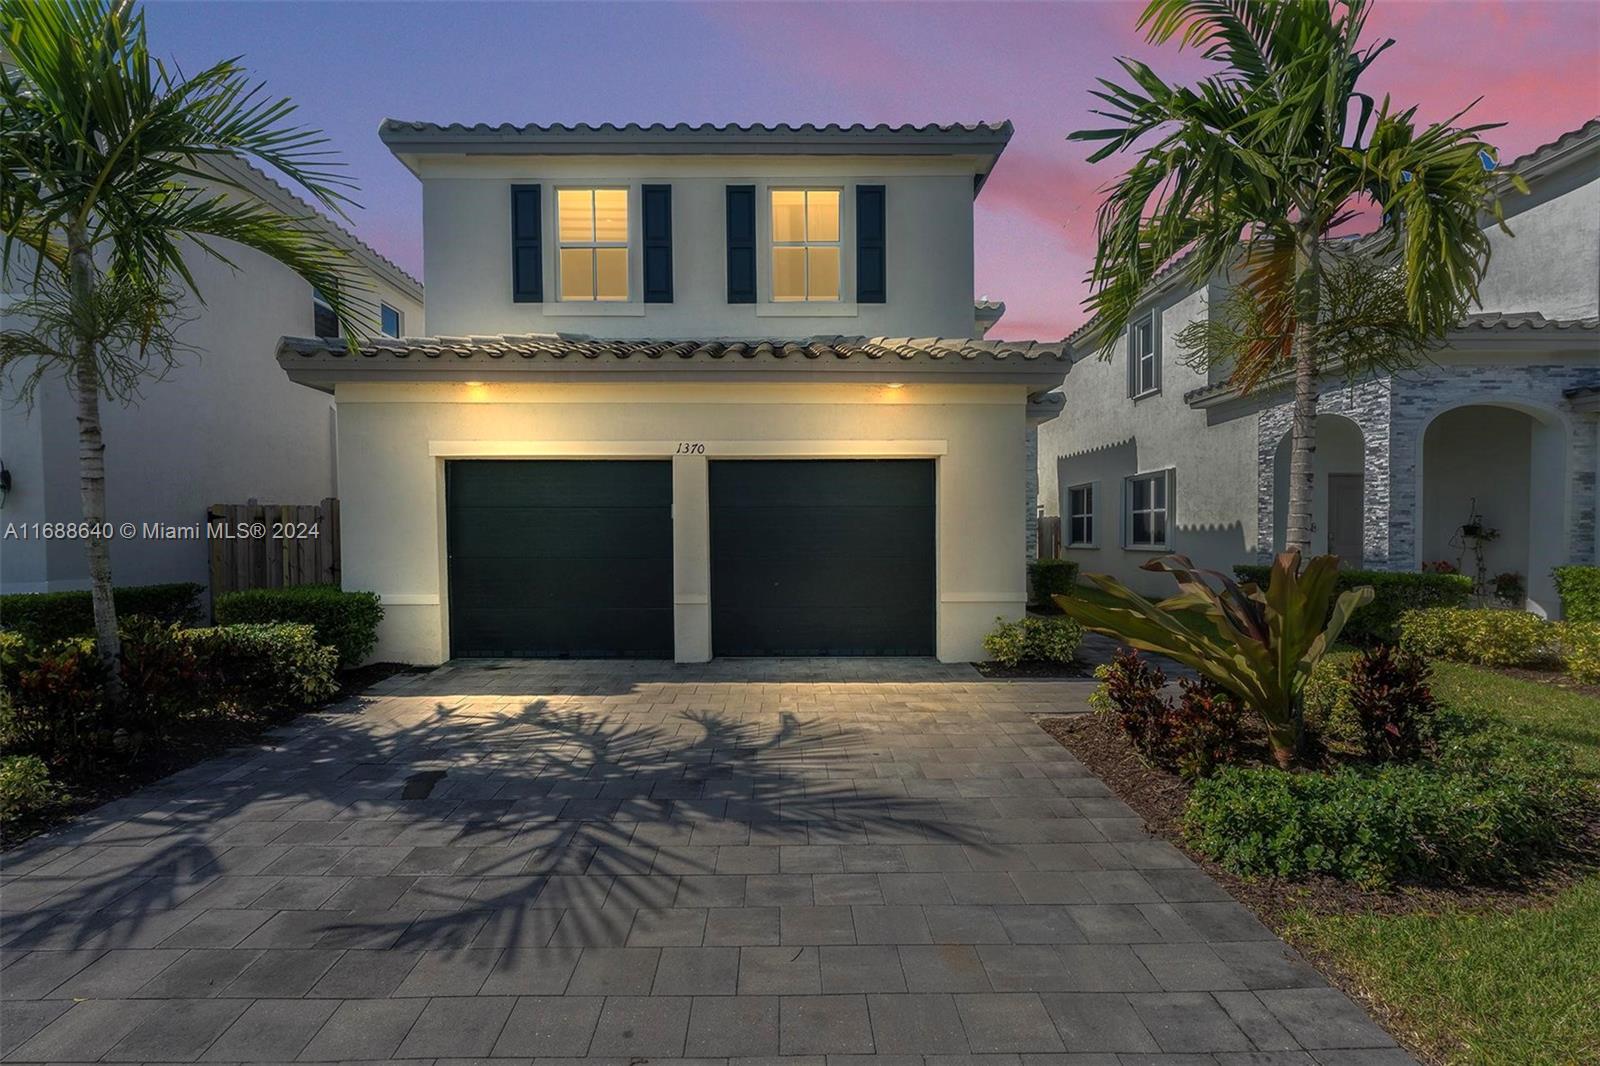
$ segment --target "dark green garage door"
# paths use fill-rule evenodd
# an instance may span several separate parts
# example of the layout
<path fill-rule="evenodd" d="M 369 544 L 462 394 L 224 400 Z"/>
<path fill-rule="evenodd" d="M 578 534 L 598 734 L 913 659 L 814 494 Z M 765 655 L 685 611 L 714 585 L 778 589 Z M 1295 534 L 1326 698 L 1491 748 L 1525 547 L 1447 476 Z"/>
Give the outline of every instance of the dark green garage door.
<path fill-rule="evenodd" d="M 714 655 L 931 655 L 934 650 L 934 469 L 928 460 L 726 461 L 710 462 L 712 642 Z"/>
<path fill-rule="evenodd" d="M 447 517 L 452 655 L 463 657 L 558 656 L 669 657 L 673 654 L 671 464 L 667 461 L 524 461 L 470 460 L 447 463 Z"/>

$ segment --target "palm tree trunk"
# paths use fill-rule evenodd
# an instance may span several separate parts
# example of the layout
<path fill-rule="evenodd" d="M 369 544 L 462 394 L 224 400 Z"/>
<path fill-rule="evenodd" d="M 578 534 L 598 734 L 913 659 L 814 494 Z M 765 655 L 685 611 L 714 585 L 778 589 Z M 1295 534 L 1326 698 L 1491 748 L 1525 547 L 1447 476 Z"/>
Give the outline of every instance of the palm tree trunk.
<path fill-rule="evenodd" d="M 1313 527 L 1314 461 L 1316 445 L 1317 387 L 1317 322 L 1320 299 L 1320 244 L 1313 232 L 1302 238 L 1297 253 L 1295 292 L 1294 382 L 1287 526 L 1285 540 L 1285 551 L 1298 551 L 1303 561 L 1310 556 Z"/>
<path fill-rule="evenodd" d="M 86 334 L 79 338 L 74 377 L 79 437 L 80 494 L 82 517 L 88 533 L 84 540 L 90 580 L 90 588 L 97 651 L 105 670 L 105 695 L 113 706 L 121 703 L 122 687 L 120 672 L 121 649 L 112 586 L 105 488 L 104 443 L 99 406 L 98 355 L 95 338 Z M 92 253 L 80 230 L 69 233 L 69 260 L 71 299 L 81 309 L 91 301 L 96 274 Z M 90 315 L 82 314 L 81 322 L 93 321 Z"/>

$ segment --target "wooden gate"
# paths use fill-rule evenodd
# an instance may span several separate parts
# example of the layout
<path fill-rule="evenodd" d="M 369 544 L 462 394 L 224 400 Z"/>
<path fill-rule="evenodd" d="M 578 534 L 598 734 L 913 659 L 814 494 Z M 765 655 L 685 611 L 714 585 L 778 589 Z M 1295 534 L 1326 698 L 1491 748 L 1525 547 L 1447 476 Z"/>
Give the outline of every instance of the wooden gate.
<path fill-rule="evenodd" d="M 253 499 L 243 504 L 215 504 L 207 512 L 211 591 L 213 596 L 242 589 L 340 583 L 340 540 L 338 499 L 329 497 L 314 505 L 262 504 Z"/>
<path fill-rule="evenodd" d="M 1037 540 L 1037 557 L 1041 559 L 1050 559 L 1059 558 L 1061 553 L 1061 520 L 1059 516 L 1042 516 L 1036 518 Z"/>

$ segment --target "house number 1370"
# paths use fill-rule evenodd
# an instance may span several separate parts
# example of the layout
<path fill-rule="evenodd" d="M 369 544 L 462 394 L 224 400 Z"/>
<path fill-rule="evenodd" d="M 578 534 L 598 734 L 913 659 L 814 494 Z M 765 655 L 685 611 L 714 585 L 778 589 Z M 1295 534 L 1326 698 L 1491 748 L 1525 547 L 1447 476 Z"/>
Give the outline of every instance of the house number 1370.
<path fill-rule="evenodd" d="M 676 449 L 676 454 L 704 454 L 706 449 L 704 443 L 696 442 L 679 442 Z"/>

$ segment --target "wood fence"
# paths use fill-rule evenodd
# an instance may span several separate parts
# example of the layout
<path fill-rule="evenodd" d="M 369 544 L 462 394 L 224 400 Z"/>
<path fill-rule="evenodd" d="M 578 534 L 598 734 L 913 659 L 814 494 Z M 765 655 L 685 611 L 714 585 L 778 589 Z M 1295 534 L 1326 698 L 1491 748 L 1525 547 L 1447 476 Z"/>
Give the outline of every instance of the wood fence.
<path fill-rule="evenodd" d="M 338 499 L 329 497 L 314 505 L 263 504 L 253 499 L 243 504 L 214 504 L 207 511 L 211 595 L 251 588 L 271 588 L 340 582 L 340 532 Z"/>
<path fill-rule="evenodd" d="M 1061 520 L 1059 516 L 1040 516 L 1036 519 L 1037 533 L 1037 551 L 1039 559 L 1051 559 L 1060 557 L 1062 544 L 1061 529 Z"/>

